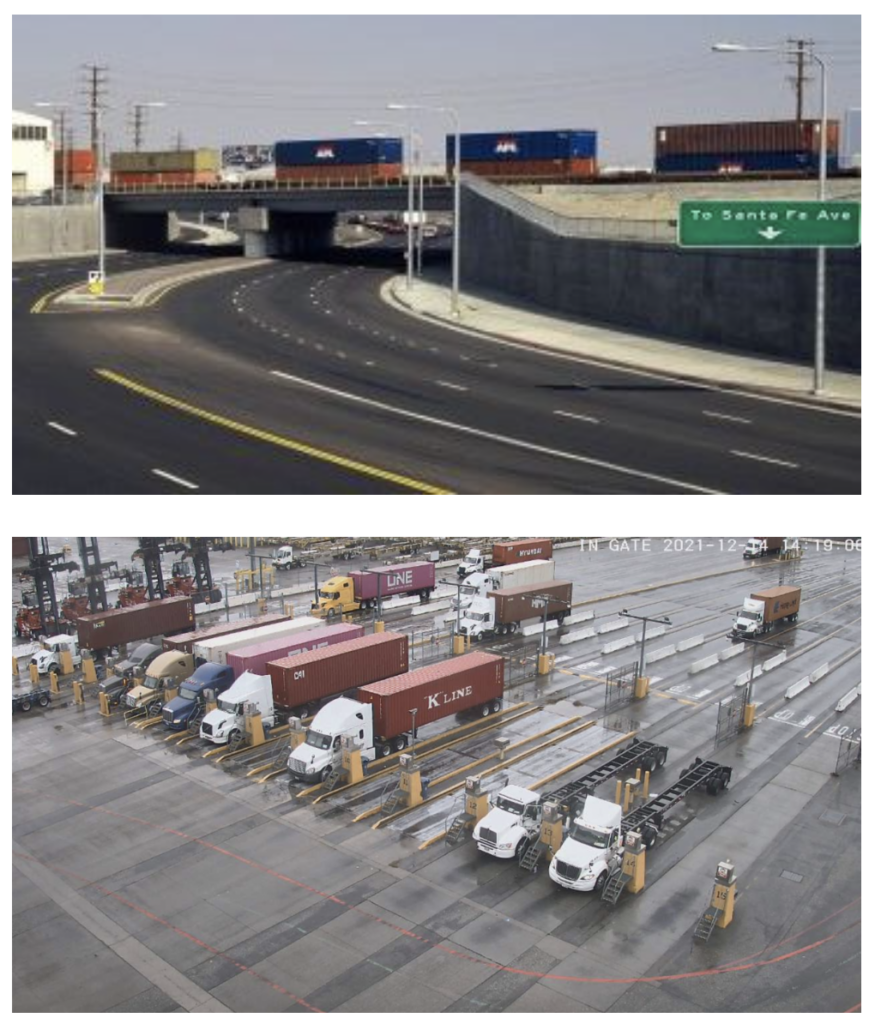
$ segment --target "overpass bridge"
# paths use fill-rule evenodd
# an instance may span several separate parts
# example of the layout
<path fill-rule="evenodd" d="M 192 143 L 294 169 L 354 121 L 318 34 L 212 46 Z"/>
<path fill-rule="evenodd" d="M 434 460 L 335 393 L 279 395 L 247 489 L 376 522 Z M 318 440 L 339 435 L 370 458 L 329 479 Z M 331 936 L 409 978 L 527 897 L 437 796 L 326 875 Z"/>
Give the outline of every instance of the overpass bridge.
<path fill-rule="evenodd" d="M 268 255 L 306 255 L 329 246 L 337 216 L 342 213 L 401 212 L 407 209 L 408 187 L 406 180 L 396 179 L 384 182 L 351 179 L 331 182 L 273 181 L 183 186 L 166 184 L 106 186 L 104 197 L 107 245 L 124 248 L 159 248 L 168 241 L 168 225 L 175 214 L 236 212 L 246 255 L 256 257 Z M 425 210 L 446 212 L 452 210 L 452 182 L 443 177 L 423 179 Z"/>

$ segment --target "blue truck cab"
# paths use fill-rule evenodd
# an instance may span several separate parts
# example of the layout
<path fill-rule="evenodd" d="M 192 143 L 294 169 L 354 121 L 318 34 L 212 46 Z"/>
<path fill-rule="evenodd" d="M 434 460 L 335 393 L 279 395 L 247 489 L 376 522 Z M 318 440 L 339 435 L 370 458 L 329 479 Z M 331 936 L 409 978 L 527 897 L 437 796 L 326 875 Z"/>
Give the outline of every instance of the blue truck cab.
<path fill-rule="evenodd" d="M 175 731 L 187 729 L 190 720 L 205 704 L 205 691 L 211 690 L 217 695 L 231 686 L 234 681 L 234 673 L 231 666 L 207 662 L 200 665 L 189 678 L 180 684 L 178 695 L 163 706 L 162 715 L 165 728 Z"/>

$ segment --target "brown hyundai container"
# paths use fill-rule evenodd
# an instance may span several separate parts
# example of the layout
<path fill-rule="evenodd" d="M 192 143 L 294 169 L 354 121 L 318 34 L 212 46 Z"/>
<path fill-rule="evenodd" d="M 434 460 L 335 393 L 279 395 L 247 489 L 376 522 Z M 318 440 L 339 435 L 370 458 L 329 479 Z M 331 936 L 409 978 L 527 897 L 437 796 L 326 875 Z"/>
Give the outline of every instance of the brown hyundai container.
<path fill-rule="evenodd" d="M 189 596 L 179 596 L 80 617 L 77 623 L 79 646 L 95 651 L 136 640 L 177 632 L 191 627 L 195 620 L 193 599 Z"/>
<path fill-rule="evenodd" d="M 177 650 L 191 654 L 196 643 L 222 636 L 288 620 L 289 616 L 282 613 L 274 613 L 249 619 L 240 619 L 224 622 L 201 629 L 163 638 L 163 650 Z"/>
<path fill-rule="evenodd" d="M 497 590 L 488 593 L 488 597 L 495 598 L 496 623 L 516 623 L 528 618 L 542 617 L 544 613 L 543 607 L 533 607 L 533 601 L 536 595 L 549 595 L 553 598 L 548 605 L 546 613 L 550 616 L 570 610 L 573 584 L 569 581 L 554 580 L 545 583 L 525 585 Z"/>
<path fill-rule="evenodd" d="M 765 606 L 763 617 L 765 623 L 773 622 L 798 613 L 801 601 L 801 588 L 789 586 L 780 586 L 752 594 L 750 599 L 763 601 Z"/>
<path fill-rule="evenodd" d="M 390 739 L 410 731 L 413 719 L 410 711 L 415 708 L 417 728 L 453 714 L 500 700 L 504 691 L 504 659 L 500 656 L 474 652 L 358 688 L 357 699 L 373 705 L 375 738 Z"/>
<path fill-rule="evenodd" d="M 356 687 L 408 672 L 408 638 L 406 634 L 385 632 L 377 633 L 268 663 L 267 670 L 270 675 L 275 703 L 285 708 L 297 709 L 312 705 Z"/>
<path fill-rule="evenodd" d="M 492 544 L 493 565 L 502 566 L 530 560 L 548 560 L 552 558 L 553 548 L 551 539 L 525 539 Z"/>
<path fill-rule="evenodd" d="M 656 156 L 720 153 L 769 153 L 819 150 L 820 120 L 787 121 L 756 121 L 658 126 L 655 130 Z M 837 152 L 839 137 L 839 123 L 835 119 L 827 122 L 827 150 Z"/>

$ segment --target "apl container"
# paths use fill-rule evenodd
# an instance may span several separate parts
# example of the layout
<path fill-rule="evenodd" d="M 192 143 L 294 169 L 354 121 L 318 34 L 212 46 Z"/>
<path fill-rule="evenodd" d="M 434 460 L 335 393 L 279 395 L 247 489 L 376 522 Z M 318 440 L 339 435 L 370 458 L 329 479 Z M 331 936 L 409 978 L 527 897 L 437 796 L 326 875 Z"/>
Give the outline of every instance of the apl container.
<path fill-rule="evenodd" d="M 416 709 L 415 723 L 417 728 L 456 713 L 488 704 L 490 711 L 504 694 L 504 659 L 500 656 L 474 652 L 358 688 L 357 699 L 373 705 L 375 738 L 390 739 L 409 731 L 413 723 L 412 709 Z"/>
<path fill-rule="evenodd" d="M 99 650 L 136 640 L 177 632 L 191 628 L 195 621 L 193 599 L 189 596 L 179 596 L 83 616 L 78 619 L 77 628 L 80 649 Z"/>
<path fill-rule="evenodd" d="M 292 658 L 298 655 L 362 637 L 365 633 L 362 625 L 338 624 L 319 628 L 309 629 L 299 636 L 285 637 L 235 649 L 227 655 L 227 665 L 233 669 L 235 678 L 247 670 L 257 675 L 268 674 L 267 664 L 279 659 Z"/>
<path fill-rule="evenodd" d="M 285 708 L 296 709 L 318 703 L 361 685 L 407 672 L 409 639 L 406 634 L 386 632 L 374 634 L 269 663 L 267 669 L 271 679 L 275 703 Z"/>
<path fill-rule="evenodd" d="M 241 619 L 219 623 L 194 631 L 187 632 L 164 638 L 163 643 L 163 650 L 179 650 L 189 654 L 193 652 L 194 645 L 199 642 L 230 634 L 261 627 L 288 620 L 289 616 L 283 613 L 275 613 L 246 619 Z"/>
<path fill-rule="evenodd" d="M 493 565 L 502 566 L 531 560 L 552 559 L 553 549 L 552 539 L 527 539 L 493 543 Z"/>
<path fill-rule="evenodd" d="M 278 171 L 284 167 L 329 167 L 335 165 L 366 165 L 389 164 L 400 165 L 402 161 L 402 143 L 400 138 L 366 138 L 281 141 L 275 144 L 275 163 Z"/>
<path fill-rule="evenodd" d="M 562 161 L 595 159 L 597 155 L 597 132 L 590 130 L 513 131 L 462 134 L 460 140 L 461 162 L 488 162 L 509 163 L 531 161 Z M 447 167 L 451 168 L 454 162 L 455 137 L 449 134 L 446 138 Z"/>

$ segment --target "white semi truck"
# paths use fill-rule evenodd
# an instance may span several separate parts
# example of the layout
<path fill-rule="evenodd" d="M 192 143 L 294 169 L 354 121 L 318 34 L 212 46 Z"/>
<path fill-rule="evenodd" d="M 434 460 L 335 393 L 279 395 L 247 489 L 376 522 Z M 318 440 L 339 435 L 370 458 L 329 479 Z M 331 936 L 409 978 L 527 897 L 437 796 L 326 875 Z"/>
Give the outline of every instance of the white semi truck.
<path fill-rule="evenodd" d="M 568 581 L 551 580 L 543 583 L 506 587 L 496 590 L 489 590 L 486 597 L 474 597 L 470 605 L 465 611 L 459 625 L 459 633 L 476 641 L 497 634 L 501 635 L 512 633 L 526 623 L 537 623 L 543 616 L 543 607 L 539 605 L 538 598 L 542 595 L 549 597 L 547 615 L 549 620 L 557 619 L 560 626 L 571 609 L 572 583 Z"/>
<path fill-rule="evenodd" d="M 78 642 L 78 637 L 65 634 L 59 634 L 42 640 L 40 649 L 35 652 L 31 659 L 31 663 L 36 664 L 39 675 L 44 675 L 53 671 L 60 672 L 61 659 L 60 655 L 62 650 L 66 650 L 71 653 L 73 668 L 78 667 L 81 663 L 81 657 Z"/>
<path fill-rule="evenodd" d="M 451 606 L 455 613 L 460 603 L 463 610 L 469 606 L 475 597 L 487 597 L 489 591 L 504 588 L 553 581 L 555 572 L 555 562 L 551 560 L 535 560 L 528 562 L 522 562 L 511 565 L 493 567 L 483 572 L 474 572 L 465 579 L 464 586 L 459 595 L 452 597 Z"/>
<path fill-rule="evenodd" d="M 260 714 L 265 733 L 275 725 L 277 715 L 274 706 L 271 679 L 269 675 L 258 675 L 247 670 L 226 690 L 219 696 L 216 708 L 205 715 L 200 725 L 200 737 L 213 743 L 235 745 L 242 737 L 244 729 L 246 705 L 252 705 Z"/>

